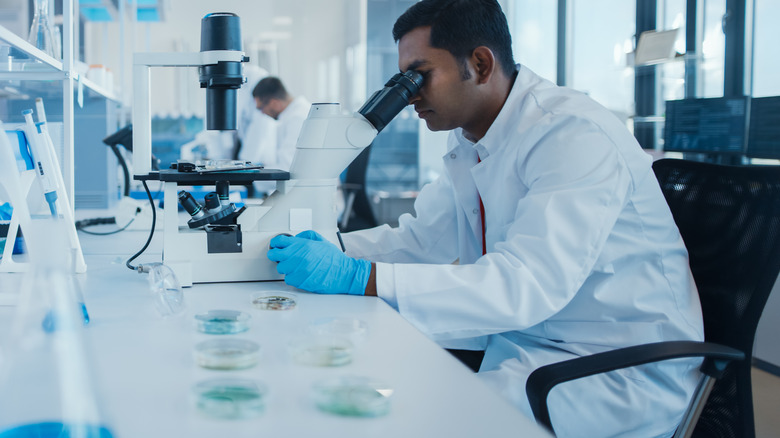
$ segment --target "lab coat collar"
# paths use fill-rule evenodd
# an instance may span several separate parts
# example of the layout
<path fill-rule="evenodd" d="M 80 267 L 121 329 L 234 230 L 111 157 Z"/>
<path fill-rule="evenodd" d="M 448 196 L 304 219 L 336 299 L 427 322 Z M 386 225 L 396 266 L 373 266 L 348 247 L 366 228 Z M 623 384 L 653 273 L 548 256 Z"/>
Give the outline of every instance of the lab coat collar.
<path fill-rule="evenodd" d="M 483 161 L 493 154 L 505 144 L 507 135 L 508 126 L 512 118 L 511 113 L 516 106 L 515 103 L 523 98 L 529 88 L 529 79 L 533 78 L 523 73 L 529 70 L 517 63 L 516 67 L 517 75 L 509 94 L 501 110 L 493 122 L 484 136 L 476 143 L 472 143 L 480 157 Z M 462 129 L 459 129 L 457 135 L 464 140 L 469 141 L 462 135 Z"/>

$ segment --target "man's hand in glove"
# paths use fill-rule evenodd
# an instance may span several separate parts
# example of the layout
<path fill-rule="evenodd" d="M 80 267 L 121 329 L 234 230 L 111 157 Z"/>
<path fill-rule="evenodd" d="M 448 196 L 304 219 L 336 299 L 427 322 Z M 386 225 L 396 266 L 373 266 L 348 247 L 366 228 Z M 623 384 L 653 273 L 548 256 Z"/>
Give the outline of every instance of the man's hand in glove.
<path fill-rule="evenodd" d="M 275 236 L 270 242 L 271 249 L 267 253 L 268 259 L 277 262 L 277 271 L 285 276 L 284 280 L 288 284 L 298 288 L 318 293 L 364 295 L 371 271 L 371 265 L 370 261 L 355 259 L 347 256 L 333 244 L 314 231 L 304 231 L 295 236 L 281 235 Z"/>

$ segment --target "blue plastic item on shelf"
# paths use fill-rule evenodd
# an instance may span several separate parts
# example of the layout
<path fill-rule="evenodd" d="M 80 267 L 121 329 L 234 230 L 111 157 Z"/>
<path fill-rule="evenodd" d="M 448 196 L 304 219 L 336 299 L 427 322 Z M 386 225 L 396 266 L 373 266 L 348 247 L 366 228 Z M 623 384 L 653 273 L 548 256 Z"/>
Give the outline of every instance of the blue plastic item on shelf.
<path fill-rule="evenodd" d="M 10 143 L 16 159 L 18 170 L 22 171 L 34 169 L 34 166 L 27 139 L 23 131 L 19 130 L 6 130 L 6 134 Z"/>

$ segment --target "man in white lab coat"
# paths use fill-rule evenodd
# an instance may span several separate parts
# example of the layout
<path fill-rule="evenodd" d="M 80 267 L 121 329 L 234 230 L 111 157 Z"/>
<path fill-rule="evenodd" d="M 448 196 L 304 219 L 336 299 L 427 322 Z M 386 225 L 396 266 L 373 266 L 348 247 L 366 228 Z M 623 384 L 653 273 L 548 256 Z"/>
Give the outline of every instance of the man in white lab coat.
<path fill-rule="evenodd" d="M 277 121 L 276 130 L 277 144 L 275 161 L 262 164 L 268 168 L 274 168 L 289 171 L 295 151 L 296 142 L 304 121 L 307 117 L 311 106 L 310 102 L 303 96 L 294 97 L 290 95 L 279 78 L 270 76 L 259 81 L 252 92 L 258 110 Z"/>
<path fill-rule="evenodd" d="M 247 64 L 244 68 L 244 74 L 247 78 L 247 85 L 238 89 L 238 108 L 237 127 L 236 131 L 240 146 L 232 158 L 259 163 L 266 161 L 274 161 L 276 156 L 276 122 L 271 118 L 258 110 L 253 94 L 254 87 L 264 78 L 268 76 L 268 72 L 263 68 Z"/>
<path fill-rule="evenodd" d="M 559 87 L 514 62 L 506 18 L 495 0 L 424 0 L 413 5 L 397 21 L 392 32 L 398 42 L 400 71 L 416 70 L 424 75 L 424 85 L 410 103 L 431 130 L 451 130 L 443 175 L 420 191 L 414 214 L 401 216 L 397 229 L 385 225 L 344 235 L 346 255 L 313 232 L 273 238 L 269 255 L 290 285 L 321 293 L 376 294 L 443 347 L 487 350 L 478 375 L 530 416 L 525 390 L 526 377 L 539 366 L 611 349 L 657 341 L 703 339 L 701 311 L 683 243 L 651 168 L 651 160 L 617 118 L 582 93 Z M 697 382 L 699 359 L 692 359 L 634 368 L 561 384 L 549 396 L 552 423 L 559 437 L 668 437 L 674 432 Z"/>
<path fill-rule="evenodd" d="M 244 68 L 244 74 L 247 78 L 247 85 L 242 87 L 238 91 L 238 101 L 237 136 L 236 147 L 231 158 L 263 165 L 270 168 L 276 166 L 277 144 L 276 121 L 270 117 L 258 110 L 253 94 L 253 90 L 260 80 L 268 76 L 268 72 L 263 68 L 247 64 Z M 255 190 L 256 196 L 263 196 L 275 189 L 275 181 L 257 181 L 253 183 Z"/>

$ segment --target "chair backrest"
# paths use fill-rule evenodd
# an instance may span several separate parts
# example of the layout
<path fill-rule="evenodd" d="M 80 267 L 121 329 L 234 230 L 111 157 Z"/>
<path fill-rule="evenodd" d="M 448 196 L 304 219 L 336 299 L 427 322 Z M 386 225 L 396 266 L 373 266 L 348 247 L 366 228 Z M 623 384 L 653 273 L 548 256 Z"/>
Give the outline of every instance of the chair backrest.
<path fill-rule="evenodd" d="M 726 375 L 716 383 L 695 428 L 694 436 L 751 438 L 755 436 L 751 383 L 752 352 L 756 328 L 767 299 L 780 271 L 780 166 L 731 166 L 664 158 L 652 164 L 654 171 L 689 253 L 691 270 L 700 296 L 704 320 L 705 340 L 726 345 L 744 351 L 747 360 L 732 365 Z"/>
<path fill-rule="evenodd" d="M 370 155 L 373 145 L 370 145 L 359 154 L 346 169 L 344 180 L 345 185 L 354 187 L 354 196 L 350 211 L 345 211 L 344 214 L 351 215 L 348 222 L 348 226 L 339 231 L 346 232 L 375 227 L 378 224 L 366 192 L 365 184 Z"/>

